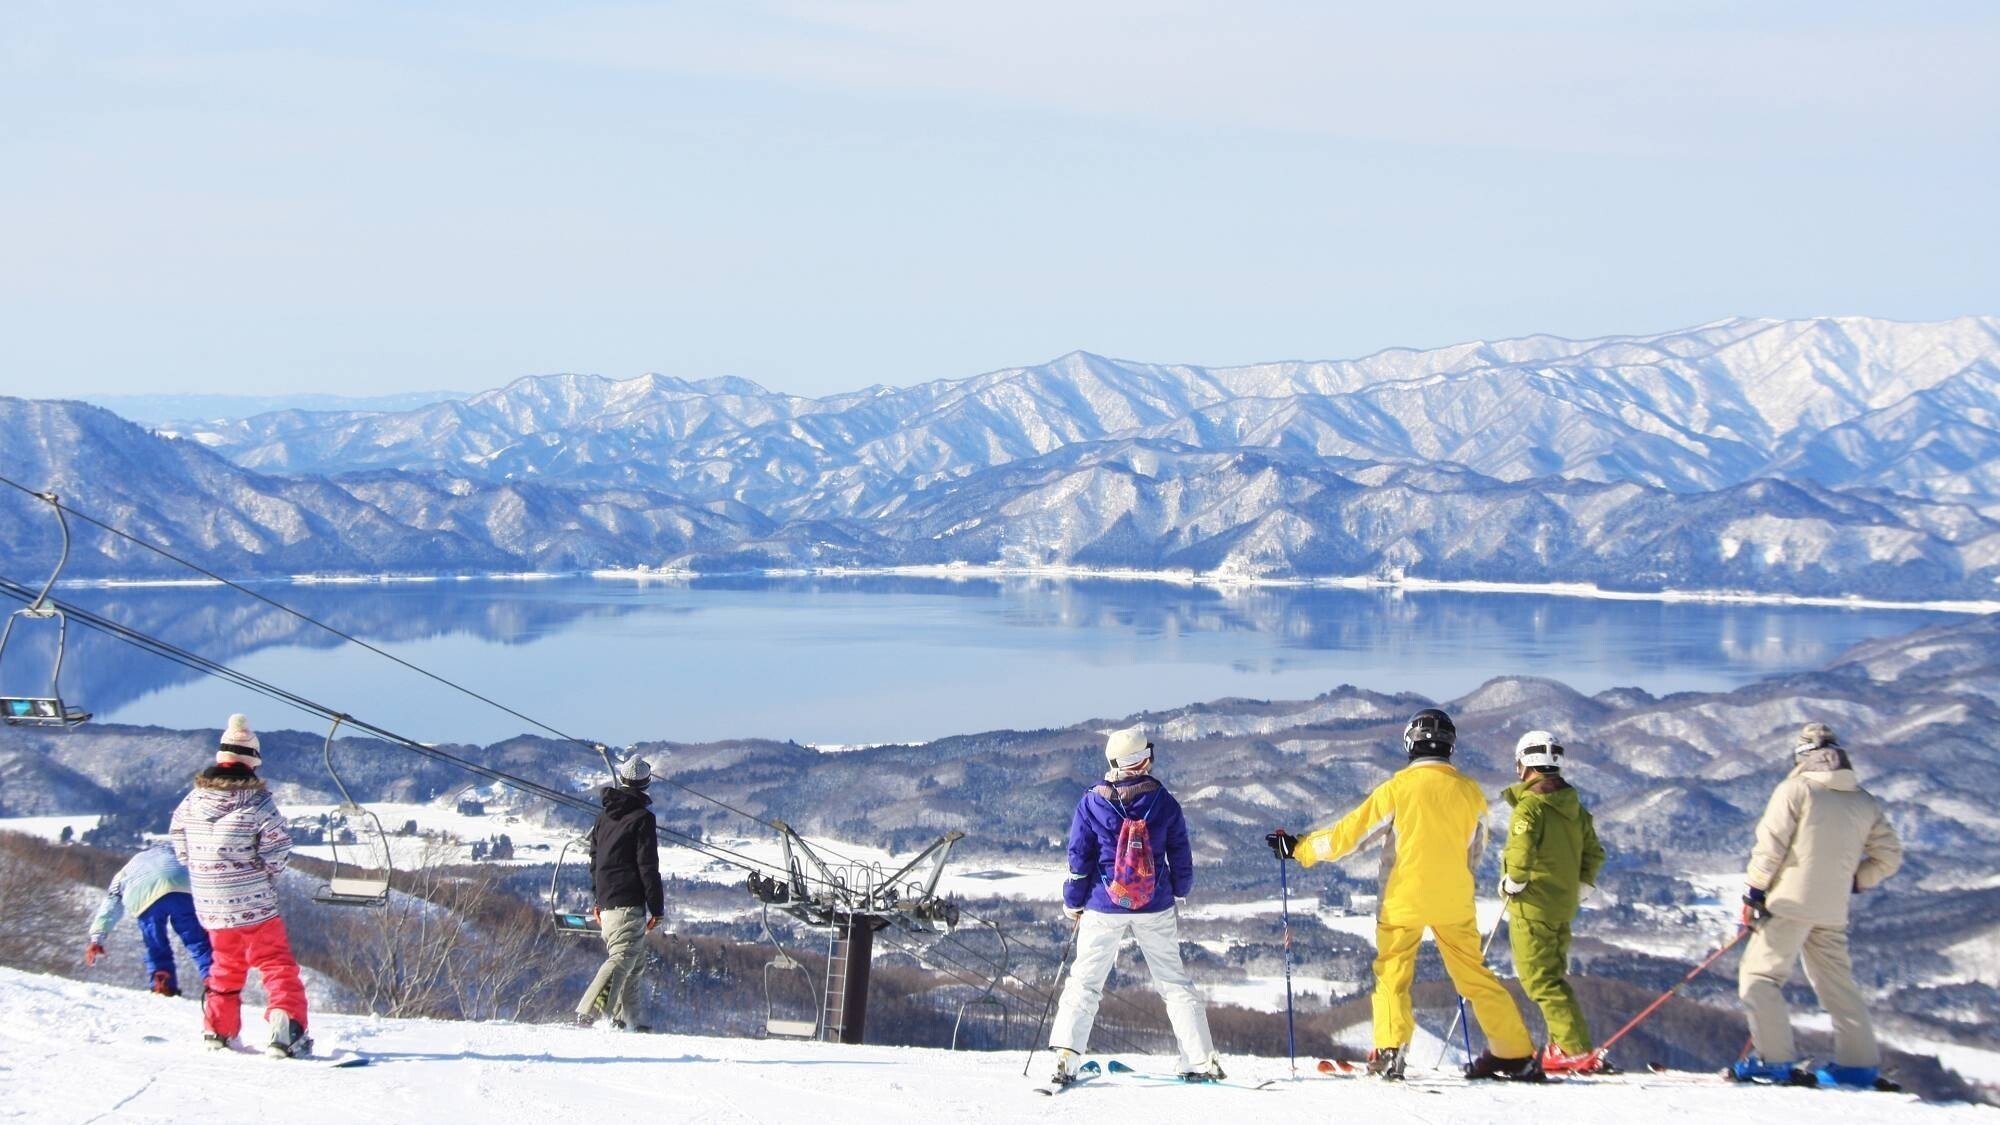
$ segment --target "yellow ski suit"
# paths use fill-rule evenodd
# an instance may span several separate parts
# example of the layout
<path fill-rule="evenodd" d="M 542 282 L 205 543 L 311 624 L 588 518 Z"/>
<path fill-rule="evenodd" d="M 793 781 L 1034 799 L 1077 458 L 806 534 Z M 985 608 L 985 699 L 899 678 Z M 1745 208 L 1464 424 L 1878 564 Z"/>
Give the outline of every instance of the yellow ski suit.
<path fill-rule="evenodd" d="M 1467 999 L 1495 1057 L 1520 1058 L 1533 1054 L 1533 1043 L 1512 997 L 1484 962 L 1474 909 L 1473 865 L 1484 845 L 1485 795 L 1477 784 L 1443 759 L 1423 758 L 1397 772 L 1336 824 L 1303 837 L 1293 853 L 1303 866 L 1340 859 L 1386 832 L 1385 875 L 1377 917 L 1373 1033 L 1377 1048 L 1408 1046 L 1415 1028 L 1411 997 L 1417 952 L 1426 928 L 1431 929 L 1448 973 L 1459 993 Z"/>

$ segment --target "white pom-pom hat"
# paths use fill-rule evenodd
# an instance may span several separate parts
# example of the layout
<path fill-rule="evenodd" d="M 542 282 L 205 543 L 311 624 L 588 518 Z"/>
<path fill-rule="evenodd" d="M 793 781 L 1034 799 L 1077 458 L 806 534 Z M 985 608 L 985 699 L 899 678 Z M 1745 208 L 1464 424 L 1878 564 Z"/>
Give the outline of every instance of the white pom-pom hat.
<path fill-rule="evenodd" d="M 254 768 L 261 766 L 260 744 L 258 736 L 251 730 L 246 716 L 241 713 L 230 715 L 226 729 L 221 736 L 216 758 L 217 765 L 239 764 Z"/>

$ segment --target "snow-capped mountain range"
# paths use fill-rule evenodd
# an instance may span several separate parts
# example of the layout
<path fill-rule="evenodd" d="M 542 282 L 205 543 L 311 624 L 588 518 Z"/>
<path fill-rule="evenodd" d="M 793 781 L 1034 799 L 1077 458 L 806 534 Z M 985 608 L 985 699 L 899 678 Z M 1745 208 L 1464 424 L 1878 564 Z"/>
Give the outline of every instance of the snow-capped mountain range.
<path fill-rule="evenodd" d="M 1541 336 L 1341 361 L 1207 368 L 1130 363 L 1082 353 L 969 378 L 811 398 L 772 392 L 744 380 L 535 376 L 468 398 L 402 410 L 280 411 L 222 423 L 175 423 L 150 434 L 68 404 L 4 402 L 6 475 L 179 528 L 177 537 L 236 570 L 538 568 L 673 564 L 705 569 L 952 562 L 1170 567 L 1276 576 L 1381 574 L 1520 581 L 1581 580 L 1640 588 L 1721 587 L 1818 594 L 1988 597 L 2000 563 L 2000 318 L 1972 317 L 1918 325 L 1867 319 L 1728 320 L 1680 332 L 1576 341 Z"/>

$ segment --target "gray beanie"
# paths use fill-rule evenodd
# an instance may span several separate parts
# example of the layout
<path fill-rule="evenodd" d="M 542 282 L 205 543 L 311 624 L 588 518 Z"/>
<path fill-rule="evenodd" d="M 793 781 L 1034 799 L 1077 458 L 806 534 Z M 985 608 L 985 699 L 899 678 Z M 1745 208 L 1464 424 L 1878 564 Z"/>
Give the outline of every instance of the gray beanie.
<path fill-rule="evenodd" d="M 649 783 L 651 775 L 650 765 L 644 757 L 636 755 L 620 764 L 617 771 L 618 780 L 625 786 L 635 788 L 643 788 Z"/>

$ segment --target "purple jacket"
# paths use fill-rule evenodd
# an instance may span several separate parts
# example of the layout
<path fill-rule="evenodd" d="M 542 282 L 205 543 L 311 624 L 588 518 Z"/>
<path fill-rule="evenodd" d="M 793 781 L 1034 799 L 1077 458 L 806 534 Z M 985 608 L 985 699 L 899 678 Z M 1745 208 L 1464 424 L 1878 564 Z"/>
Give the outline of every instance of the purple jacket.
<path fill-rule="evenodd" d="M 1190 893 L 1193 885 L 1191 847 L 1181 806 L 1157 779 L 1143 775 L 1114 783 L 1098 783 L 1083 795 L 1076 808 L 1068 838 L 1069 876 L 1064 888 L 1064 903 L 1071 909 L 1083 908 L 1096 912 L 1119 914 L 1154 913 L 1166 910 Z M 1131 911 L 1114 903 L 1105 888 L 1111 876 L 1116 844 L 1124 818 L 1144 819 L 1155 855 L 1156 892 L 1146 907 Z M 1123 813 L 1103 793 L 1109 789 L 1123 806 Z"/>

